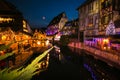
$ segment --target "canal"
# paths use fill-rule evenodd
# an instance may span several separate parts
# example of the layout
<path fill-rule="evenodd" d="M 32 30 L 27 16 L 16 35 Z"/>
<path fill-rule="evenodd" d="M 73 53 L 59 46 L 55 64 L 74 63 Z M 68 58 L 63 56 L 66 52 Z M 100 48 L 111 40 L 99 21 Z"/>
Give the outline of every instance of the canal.
<path fill-rule="evenodd" d="M 120 70 L 108 65 L 106 64 L 108 63 L 105 63 L 85 53 L 85 51 L 80 51 L 82 50 L 66 47 L 59 47 L 55 46 L 57 47 L 52 51 L 50 52 L 50 56 L 49 65 L 47 69 L 47 70 L 44 71 L 36 75 L 31 79 L 34 80 L 56 80 L 60 79 L 62 80 L 66 79 L 69 80 L 67 79 L 74 80 L 120 80 Z"/>

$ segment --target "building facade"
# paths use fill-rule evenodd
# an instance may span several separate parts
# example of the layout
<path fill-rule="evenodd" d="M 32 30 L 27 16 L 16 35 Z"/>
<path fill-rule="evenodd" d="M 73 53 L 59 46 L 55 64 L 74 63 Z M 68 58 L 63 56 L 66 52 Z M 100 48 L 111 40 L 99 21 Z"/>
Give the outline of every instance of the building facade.
<path fill-rule="evenodd" d="M 3 31 L 5 27 L 6 28 L 9 27 L 14 31 L 18 31 L 22 29 L 22 27 L 20 27 L 24 24 L 22 22 L 23 18 L 22 13 L 18 10 L 17 10 L 15 6 L 8 2 L 4 0 L 0 0 L 0 30 Z"/>
<path fill-rule="evenodd" d="M 81 5 L 79 5 L 81 6 L 77 9 L 79 14 L 79 38 L 80 42 L 84 42 L 88 40 L 89 41 L 90 39 L 91 41 L 93 37 L 92 36 L 94 35 L 98 35 L 98 31 L 99 23 L 98 23 L 100 15 L 99 17 L 99 0 L 87 0 Z"/>
<path fill-rule="evenodd" d="M 12 41 L 16 38 L 14 38 L 15 34 L 14 32 L 17 32 L 22 30 L 23 29 L 22 25 L 23 26 L 22 20 L 23 22 L 23 17 L 21 13 L 21 12 L 18 11 L 15 6 L 8 2 L 4 0 L 0 0 L 0 36 L 1 34 L 0 39 L 0 43 L 2 43 L 2 41 Z"/>
<path fill-rule="evenodd" d="M 77 10 L 78 10 L 79 16 L 79 35 L 80 39 L 79 40 L 83 42 L 84 42 L 85 45 L 87 45 L 102 49 L 102 50 L 107 49 L 108 49 L 108 50 L 114 46 L 111 46 L 115 43 L 112 42 L 117 42 L 115 41 L 119 39 L 120 27 L 119 29 L 120 25 L 120 6 L 118 5 L 120 2 L 119 0 L 87 0 L 81 5 L 80 6 Z M 117 44 L 115 47 L 118 49 L 119 46 Z M 114 39 L 116 38 L 118 37 L 118 39 Z M 114 36 L 118 35 L 117 36 L 117 37 Z M 107 47 L 105 46 L 106 44 L 107 46 Z"/>
<path fill-rule="evenodd" d="M 46 33 L 48 34 L 46 35 L 53 35 L 60 31 L 60 29 L 61 31 L 63 27 L 67 21 L 68 20 L 66 15 L 65 12 L 63 12 L 59 14 L 55 17 L 53 19 L 49 24 L 47 27 Z"/>
<path fill-rule="evenodd" d="M 18 11 L 14 5 L 4 0 L 0 0 L 0 44 L 4 44 L 6 45 L 12 42 L 14 42 L 16 43 L 12 45 L 12 48 L 17 48 L 18 44 L 18 42 L 23 41 L 21 40 L 25 40 L 21 43 L 19 44 L 22 44 L 27 43 L 28 45 L 29 41 L 28 38 L 29 40 L 32 36 L 31 32 L 32 32 L 30 27 L 26 20 L 24 19 L 22 14 L 19 10 Z"/>
<path fill-rule="evenodd" d="M 67 21 L 64 26 L 61 33 L 63 35 L 73 35 L 71 34 L 77 35 L 78 33 L 78 27 L 79 29 L 78 22 L 78 18 L 70 21 Z"/>

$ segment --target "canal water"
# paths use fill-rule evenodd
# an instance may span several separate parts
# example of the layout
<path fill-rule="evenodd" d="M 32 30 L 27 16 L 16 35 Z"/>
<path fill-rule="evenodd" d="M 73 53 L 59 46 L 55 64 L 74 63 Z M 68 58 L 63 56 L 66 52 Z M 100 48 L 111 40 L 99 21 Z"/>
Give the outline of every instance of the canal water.
<path fill-rule="evenodd" d="M 69 80 L 67 79 L 74 80 L 120 80 L 120 70 L 110 66 L 103 62 L 85 53 L 86 52 L 78 49 L 66 47 L 59 47 L 55 46 L 57 47 L 52 51 L 50 52 L 50 56 L 49 65 L 47 69 L 47 70 L 44 71 L 39 74 L 35 75 L 32 79 L 33 80 L 66 80 L 64 79 Z"/>

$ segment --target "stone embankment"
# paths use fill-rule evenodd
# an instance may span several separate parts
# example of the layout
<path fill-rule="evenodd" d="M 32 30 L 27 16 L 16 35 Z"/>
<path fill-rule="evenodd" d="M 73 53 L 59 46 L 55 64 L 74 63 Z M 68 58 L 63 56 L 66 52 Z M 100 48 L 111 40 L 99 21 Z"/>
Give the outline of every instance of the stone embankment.
<path fill-rule="evenodd" d="M 87 54 L 92 55 L 96 58 L 101 60 L 107 63 L 108 65 L 116 67 L 120 69 L 120 53 L 116 52 L 116 54 L 114 51 L 114 53 L 101 50 L 98 49 L 93 47 L 87 46 L 86 46 L 83 44 L 79 42 L 72 42 L 67 45 L 70 47 L 72 47 L 85 50 Z"/>

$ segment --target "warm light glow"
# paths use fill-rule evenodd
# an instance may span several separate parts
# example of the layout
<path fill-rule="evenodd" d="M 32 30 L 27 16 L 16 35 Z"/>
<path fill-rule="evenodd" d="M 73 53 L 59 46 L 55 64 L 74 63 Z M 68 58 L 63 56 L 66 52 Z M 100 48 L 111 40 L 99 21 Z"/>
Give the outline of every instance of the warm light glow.
<path fill-rule="evenodd" d="M 47 40 L 46 43 L 47 46 L 49 44 L 49 40 Z"/>
<path fill-rule="evenodd" d="M 45 46 L 45 43 L 42 43 L 41 46 Z"/>
<path fill-rule="evenodd" d="M 4 34 L 2 37 L 2 40 L 6 40 L 6 36 Z"/>
<path fill-rule="evenodd" d="M 106 50 L 106 47 L 103 47 L 104 50 Z"/>
<path fill-rule="evenodd" d="M 37 43 L 39 46 L 41 42 L 39 41 Z"/>
<path fill-rule="evenodd" d="M 104 39 L 103 42 L 105 43 L 109 43 L 109 39 Z"/>
<path fill-rule="evenodd" d="M 29 40 L 25 40 L 26 44 L 28 41 Z"/>
<path fill-rule="evenodd" d="M 109 39 L 107 38 L 105 39 L 103 39 L 103 49 L 105 50 L 109 50 L 110 49 L 109 44 Z"/>
<path fill-rule="evenodd" d="M 11 18 L 4 18 L 0 17 L 0 23 L 8 21 L 7 22 L 13 21 L 13 19 Z"/>
<path fill-rule="evenodd" d="M 23 30 L 26 32 L 28 32 L 28 30 L 26 29 Z"/>
<path fill-rule="evenodd" d="M 25 35 L 26 39 L 28 39 L 28 35 Z"/>
<path fill-rule="evenodd" d="M 91 27 L 94 25 L 92 24 L 87 25 L 90 27 Z"/>
<path fill-rule="evenodd" d="M 55 38 L 55 40 L 59 41 L 61 36 L 60 35 L 56 35 Z"/>
<path fill-rule="evenodd" d="M 108 48 L 110 51 L 110 46 Z"/>
<path fill-rule="evenodd" d="M 27 28 L 27 24 L 25 20 L 23 20 L 23 31 L 28 32 Z"/>
<path fill-rule="evenodd" d="M 26 28 L 26 23 L 23 19 L 23 27 Z"/>
<path fill-rule="evenodd" d="M 104 2 L 104 0 L 101 0 L 101 2 Z"/>

